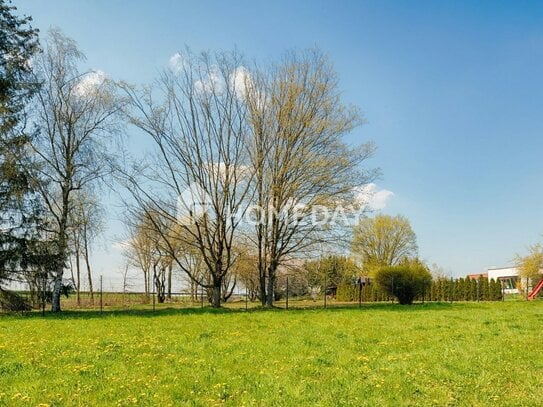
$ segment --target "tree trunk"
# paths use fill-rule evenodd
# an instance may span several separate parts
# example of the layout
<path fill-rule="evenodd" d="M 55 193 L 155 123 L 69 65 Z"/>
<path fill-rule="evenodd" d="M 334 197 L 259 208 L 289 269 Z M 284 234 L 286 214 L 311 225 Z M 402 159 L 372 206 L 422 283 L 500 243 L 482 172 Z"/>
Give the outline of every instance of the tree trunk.
<path fill-rule="evenodd" d="M 62 290 L 62 284 L 63 268 L 62 266 L 62 270 L 54 273 L 54 284 L 52 294 L 52 312 L 56 313 L 61 311 L 60 299 Z"/>
<path fill-rule="evenodd" d="M 276 266 L 274 261 L 271 261 L 270 265 L 268 269 L 268 280 L 266 296 L 265 301 L 265 308 L 272 308 L 273 306 L 275 290 L 276 270 Z"/>
<path fill-rule="evenodd" d="M 91 269 L 89 257 L 89 251 L 87 233 L 86 228 L 86 224 L 84 227 L 84 254 L 87 270 L 87 275 L 88 279 L 89 287 L 91 302 L 94 303 L 94 297 L 93 286 Z"/>
<path fill-rule="evenodd" d="M 173 263 L 169 263 L 168 268 L 167 288 L 167 297 L 170 301 L 172 298 L 172 275 Z"/>
<path fill-rule="evenodd" d="M 148 272 L 144 270 L 143 269 L 144 279 L 144 291 L 146 296 L 149 296 L 149 291 L 148 276 Z"/>
<path fill-rule="evenodd" d="M 264 308 L 266 305 L 266 282 L 266 278 L 265 274 L 263 274 L 259 277 L 260 287 L 260 296 L 261 304 Z"/>
<path fill-rule="evenodd" d="M 79 248 L 77 248 L 76 253 L 76 259 L 75 257 L 76 263 L 76 296 L 78 308 L 81 304 L 80 287 L 81 276 L 80 269 L 80 265 Z"/>
<path fill-rule="evenodd" d="M 223 279 L 223 285 L 224 285 L 222 289 L 222 302 L 224 303 L 228 301 L 229 299 L 233 294 L 237 284 L 237 279 L 234 275 L 234 280 L 232 285 L 230 285 L 230 278 L 226 279 L 227 278 Z"/>
<path fill-rule="evenodd" d="M 53 274 L 53 278 L 52 305 L 52 312 L 56 313 L 61 311 L 61 307 L 60 298 L 62 293 L 62 289 L 63 275 L 65 266 L 66 256 L 67 243 L 66 228 L 66 218 L 60 226 L 59 235 L 58 262 L 56 266 L 56 270 L 51 274 Z"/>
<path fill-rule="evenodd" d="M 213 308 L 220 308 L 221 306 L 221 290 L 222 286 L 221 281 L 214 281 L 214 283 L 212 291 L 212 304 Z"/>

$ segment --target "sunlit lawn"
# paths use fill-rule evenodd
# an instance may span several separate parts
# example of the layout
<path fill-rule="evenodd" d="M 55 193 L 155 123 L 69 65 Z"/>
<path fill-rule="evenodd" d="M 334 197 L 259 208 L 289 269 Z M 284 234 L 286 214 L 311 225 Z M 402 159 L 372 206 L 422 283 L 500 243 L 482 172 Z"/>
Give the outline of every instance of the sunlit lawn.
<path fill-rule="evenodd" d="M 67 313 L 61 316 L 0 316 L 0 406 L 127 405 L 259 405 L 264 406 L 359 405 L 466 405 L 543 405 L 543 302 L 531 302 L 430 304 L 407 307 L 388 304 L 322 310 L 252 311 L 170 310 L 106 313 L 102 316 L 94 312 Z"/>

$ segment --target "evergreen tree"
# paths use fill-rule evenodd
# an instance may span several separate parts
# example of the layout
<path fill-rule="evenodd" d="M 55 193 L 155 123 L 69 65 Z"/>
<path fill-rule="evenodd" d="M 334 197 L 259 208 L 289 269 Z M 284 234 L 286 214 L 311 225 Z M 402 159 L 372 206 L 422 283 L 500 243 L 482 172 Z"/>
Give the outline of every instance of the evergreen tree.
<path fill-rule="evenodd" d="M 432 284 L 430 290 L 430 301 L 436 301 L 437 284 L 435 278 L 432 282 Z"/>
<path fill-rule="evenodd" d="M 14 274 L 33 266 L 47 264 L 46 260 L 47 248 L 39 242 L 40 210 L 39 200 L 35 192 L 36 182 L 29 165 L 28 148 L 31 136 L 26 129 L 27 105 L 40 86 L 33 78 L 31 66 L 32 57 L 38 52 L 38 31 L 30 26 L 31 17 L 18 17 L 13 13 L 17 10 L 4 0 L 0 0 L 0 283 L 12 278 Z"/>
<path fill-rule="evenodd" d="M 466 284 L 465 280 L 461 277 L 460 277 L 457 282 L 457 286 L 458 286 L 457 290 L 458 292 L 457 297 L 458 295 L 458 301 L 465 301 L 466 299 Z"/>
<path fill-rule="evenodd" d="M 470 279 L 469 281 L 470 285 L 469 290 L 469 301 L 477 301 L 477 280 L 473 279 Z"/>
<path fill-rule="evenodd" d="M 490 299 L 490 291 L 489 282 L 488 278 L 481 278 L 480 280 L 480 284 L 481 300 L 484 301 L 489 301 Z"/>

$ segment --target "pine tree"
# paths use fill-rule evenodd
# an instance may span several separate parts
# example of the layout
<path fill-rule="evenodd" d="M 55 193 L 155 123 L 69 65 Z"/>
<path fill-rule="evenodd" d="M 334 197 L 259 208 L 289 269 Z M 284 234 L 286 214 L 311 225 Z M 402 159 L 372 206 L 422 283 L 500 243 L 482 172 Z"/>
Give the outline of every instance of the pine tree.
<path fill-rule="evenodd" d="M 47 245 L 39 240 L 40 227 L 42 223 L 39 200 L 36 191 L 37 184 L 28 157 L 28 147 L 31 137 L 26 128 L 27 114 L 27 106 L 35 92 L 39 89 L 39 84 L 33 77 L 30 60 L 38 51 L 38 31 L 30 26 L 31 17 L 18 17 L 13 13 L 17 10 L 4 0 L 0 0 L 0 283 L 13 278 L 15 274 L 34 267 L 48 265 L 49 258 Z"/>

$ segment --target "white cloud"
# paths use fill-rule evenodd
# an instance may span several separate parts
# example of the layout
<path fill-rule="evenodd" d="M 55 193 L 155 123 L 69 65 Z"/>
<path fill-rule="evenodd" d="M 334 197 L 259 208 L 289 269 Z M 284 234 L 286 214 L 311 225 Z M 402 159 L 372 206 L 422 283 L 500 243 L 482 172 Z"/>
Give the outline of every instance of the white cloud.
<path fill-rule="evenodd" d="M 75 90 L 78 96 L 83 96 L 91 94 L 98 91 L 99 87 L 109 78 L 104 72 L 100 70 L 96 70 L 88 73 L 83 76 L 76 85 Z"/>
<path fill-rule="evenodd" d="M 356 194 L 357 192 L 356 198 L 358 202 L 366 207 L 371 210 L 381 210 L 385 208 L 389 200 L 394 196 L 394 192 L 384 189 L 379 189 L 375 183 L 371 183 L 357 189 Z"/>
<path fill-rule="evenodd" d="M 195 90 L 199 93 L 211 93 L 220 94 L 224 89 L 224 84 L 220 74 L 217 68 L 211 68 L 209 72 L 206 77 L 196 81 L 194 85 Z"/>
<path fill-rule="evenodd" d="M 238 66 L 230 76 L 229 80 L 231 88 L 239 99 L 245 99 L 246 94 L 248 89 L 252 88 L 252 80 L 251 75 L 247 68 L 243 66 Z"/>
<path fill-rule="evenodd" d="M 169 68 L 175 73 L 176 73 L 180 72 L 184 65 L 184 61 L 182 56 L 180 53 L 176 53 L 170 57 L 168 64 Z"/>
<path fill-rule="evenodd" d="M 212 206 L 212 202 L 211 198 L 204 189 L 196 183 L 192 183 L 177 197 L 177 220 L 182 223 L 191 223 L 193 218 L 203 216 Z"/>

